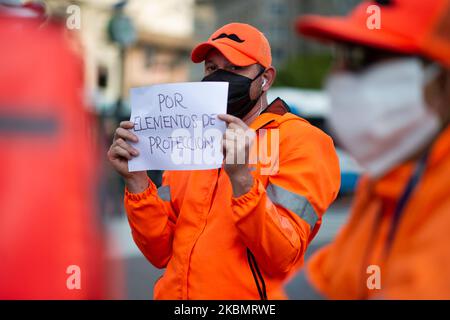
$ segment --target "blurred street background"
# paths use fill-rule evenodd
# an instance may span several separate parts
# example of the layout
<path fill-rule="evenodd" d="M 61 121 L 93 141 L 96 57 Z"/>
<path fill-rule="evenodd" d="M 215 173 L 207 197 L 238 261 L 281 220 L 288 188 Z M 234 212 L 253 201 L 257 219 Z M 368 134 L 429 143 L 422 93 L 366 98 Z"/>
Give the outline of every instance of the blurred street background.
<path fill-rule="evenodd" d="M 266 35 L 272 47 L 273 64 L 278 72 L 274 87 L 269 93 L 269 101 L 279 96 L 287 102 L 293 111 L 328 132 L 325 124 L 329 109 L 328 99 L 322 90 L 322 82 L 331 62 L 331 52 L 327 47 L 299 38 L 294 29 L 294 21 L 300 14 L 317 13 L 329 15 L 347 13 L 359 0 L 132 0 L 128 1 L 106 0 L 48 0 L 43 2 L 47 16 L 56 17 L 63 22 L 67 20 L 67 31 L 78 39 L 80 46 L 79 50 L 84 63 L 84 94 L 90 114 L 96 119 L 100 150 L 99 155 L 101 164 L 100 209 L 101 218 L 108 235 L 108 260 L 117 264 L 125 275 L 123 282 L 123 298 L 138 299 L 151 299 L 153 285 L 162 272 L 152 267 L 133 242 L 123 207 L 123 182 L 106 161 L 106 153 L 112 141 L 114 131 L 120 121 L 129 119 L 130 111 L 128 92 L 130 88 L 168 82 L 199 81 L 203 76 L 203 65 L 191 63 L 190 52 L 196 43 L 206 40 L 211 33 L 219 27 L 230 22 L 244 22 L 254 25 Z M 360 169 L 349 156 L 338 149 L 342 173 L 342 187 L 340 196 L 326 214 L 320 231 L 309 248 L 306 259 L 316 250 L 331 240 L 346 219 L 355 184 L 360 173 Z M 299 292 L 295 279 L 286 287 L 289 296 L 295 299 Z M 161 172 L 149 172 L 157 186 L 161 178 Z"/>

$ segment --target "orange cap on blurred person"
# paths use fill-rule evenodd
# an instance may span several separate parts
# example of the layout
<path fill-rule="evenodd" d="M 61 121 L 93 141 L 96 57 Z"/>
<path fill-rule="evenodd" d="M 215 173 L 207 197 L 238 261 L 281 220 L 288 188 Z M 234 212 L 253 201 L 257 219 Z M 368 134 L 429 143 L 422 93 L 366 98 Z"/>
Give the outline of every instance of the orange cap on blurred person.
<path fill-rule="evenodd" d="M 314 15 L 301 16 L 296 23 L 297 30 L 304 35 L 325 40 L 353 43 L 406 54 L 421 55 L 440 62 L 450 68 L 450 0 L 377 0 L 375 1 L 364 1 L 358 6 L 346 17 L 326 17 Z M 378 13 L 379 25 L 372 24 Z"/>
<path fill-rule="evenodd" d="M 258 63 L 267 68 L 270 66 L 272 61 L 270 45 L 264 34 L 254 27 L 248 24 L 240 23 L 231 23 L 222 27 L 213 33 L 207 41 L 196 46 L 191 53 L 191 58 L 194 63 L 199 63 L 205 60 L 206 56 L 210 50 L 214 48 L 220 51 L 229 61 L 238 66 L 247 66 L 253 64 Z"/>

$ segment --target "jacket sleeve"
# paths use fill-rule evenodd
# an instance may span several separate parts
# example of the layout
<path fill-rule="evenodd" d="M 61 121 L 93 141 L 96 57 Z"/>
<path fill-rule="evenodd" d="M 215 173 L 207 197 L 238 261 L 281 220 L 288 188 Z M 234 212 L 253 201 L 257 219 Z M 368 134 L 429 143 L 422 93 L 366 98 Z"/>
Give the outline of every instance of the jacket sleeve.
<path fill-rule="evenodd" d="M 166 173 L 164 173 L 162 186 L 157 189 L 153 182 L 149 178 L 149 187 L 141 193 L 137 194 L 132 194 L 125 188 L 124 203 L 132 233 L 133 238 L 136 244 L 147 259 L 157 268 L 164 268 L 167 264 L 172 254 L 172 244 L 176 222 L 178 214 L 170 199 L 170 190 Z"/>
<path fill-rule="evenodd" d="M 303 261 L 303 257 L 308 245 L 320 227 L 322 216 L 328 207 L 336 197 L 340 186 L 340 173 L 337 155 L 331 138 L 318 129 L 308 124 L 293 120 L 286 123 L 280 132 L 279 157 L 279 165 L 278 172 L 269 176 L 267 185 L 263 184 L 262 179 L 255 178 L 254 184 L 249 192 L 237 198 L 232 198 L 233 219 L 240 235 L 246 245 L 254 255 L 258 263 L 265 272 L 272 275 L 282 275 L 290 272 L 297 263 Z"/>

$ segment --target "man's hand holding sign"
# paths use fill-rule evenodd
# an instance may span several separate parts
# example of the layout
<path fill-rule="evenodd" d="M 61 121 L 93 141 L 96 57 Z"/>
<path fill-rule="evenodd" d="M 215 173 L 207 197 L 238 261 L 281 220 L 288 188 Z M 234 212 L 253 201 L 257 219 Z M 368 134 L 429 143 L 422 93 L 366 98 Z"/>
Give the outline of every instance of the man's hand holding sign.
<path fill-rule="evenodd" d="M 117 170 L 125 179 L 130 189 L 139 192 L 145 190 L 148 186 L 147 176 L 144 170 L 154 169 L 159 170 L 169 169 L 174 170 L 219 168 L 225 156 L 225 170 L 229 176 L 233 187 L 233 192 L 236 196 L 247 192 L 253 184 L 253 179 L 248 170 L 249 150 L 255 134 L 242 120 L 231 115 L 223 114 L 217 115 L 214 111 L 223 113 L 226 106 L 226 83 L 201 82 L 160 85 L 151 87 L 132 89 L 131 95 L 132 109 L 131 121 L 124 121 L 116 131 L 114 141 L 109 154 L 113 164 Z M 204 153 L 205 148 L 213 157 L 208 159 Z M 206 129 L 210 127 L 216 130 L 208 133 Z M 195 100 L 195 107 L 188 103 Z M 224 124 L 227 123 L 227 129 L 224 134 Z M 208 93 L 213 95 L 208 99 Z"/>
<path fill-rule="evenodd" d="M 226 114 L 222 114 L 217 117 L 227 123 L 227 129 L 224 135 L 223 142 L 223 150 L 225 158 L 224 168 L 230 179 L 232 185 L 234 197 L 238 197 L 248 192 L 251 188 L 254 182 L 253 177 L 250 173 L 248 165 L 249 165 L 250 150 L 255 139 L 256 133 L 250 128 L 240 119 L 234 116 Z"/>

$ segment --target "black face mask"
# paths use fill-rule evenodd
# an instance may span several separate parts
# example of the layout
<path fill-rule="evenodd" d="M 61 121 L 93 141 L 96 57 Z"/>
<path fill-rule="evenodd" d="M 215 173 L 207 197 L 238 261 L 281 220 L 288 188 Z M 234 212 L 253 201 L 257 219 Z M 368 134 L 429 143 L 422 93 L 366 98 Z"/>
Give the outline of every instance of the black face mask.
<path fill-rule="evenodd" d="M 227 109 L 227 113 L 242 119 L 254 106 L 259 99 L 263 92 L 262 89 L 259 96 L 253 100 L 250 97 L 250 88 L 253 81 L 257 79 L 260 75 L 264 73 L 264 69 L 259 72 L 257 76 L 253 79 L 221 69 L 220 69 L 203 78 L 202 81 L 211 81 L 228 82 L 229 84 L 228 98 Z"/>

